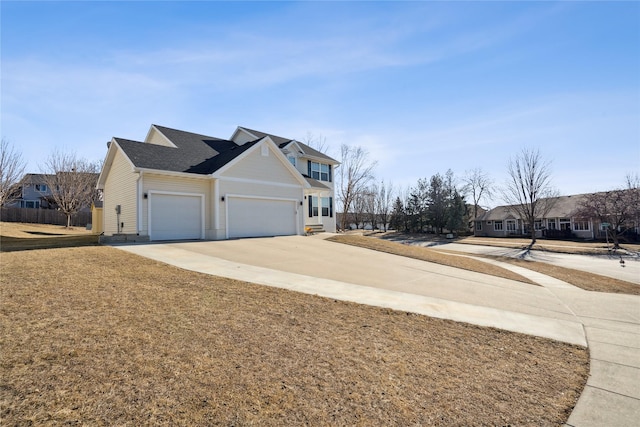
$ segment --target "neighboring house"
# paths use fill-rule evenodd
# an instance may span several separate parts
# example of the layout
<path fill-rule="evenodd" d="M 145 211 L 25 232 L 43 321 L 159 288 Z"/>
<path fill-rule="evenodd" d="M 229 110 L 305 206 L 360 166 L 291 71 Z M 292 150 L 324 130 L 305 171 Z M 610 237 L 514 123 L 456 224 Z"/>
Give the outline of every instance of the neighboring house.
<path fill-rule="evenodd" d="M 7 207 L 30 208 L 49 208 L 48 198 L 52 195 L 51 190 L 46 183 L 46 175 L 42 174 L 26 173 L 18 184 L 18 197 L 6 205 Z"/>
<path fill-rule="evenodd" d="M 238 126 L 228 140 L 152 125 L 143 143 L 115 137 L 108 144 L 108 150 L 103 169 L 98 180 L 98 187 L 103 193 L 103 227 L 105 236 L 120 235 L 132 240 L 153 240 L 218 239 L 303 234 L 309 226 L 316 230 L 335 231 L 334 196 L 334 170 L 339 162 L 300 142 Z"/>
<path fill-rule="evenodd" d="M 599 220 L 591 218 L 584 218 L 579 215 L 580 206 L 587 194 L 557 197 L 552 207 L 545 217 L 536 219 L 534 225 L 536 237 L 593 239 L 604 238 L 605 234 Z M 528 227 L 511 206 L 498 206 L 479 216 L 475 222 L 474 235 L 480 237 L 502 237 L 530 235 Z"/>

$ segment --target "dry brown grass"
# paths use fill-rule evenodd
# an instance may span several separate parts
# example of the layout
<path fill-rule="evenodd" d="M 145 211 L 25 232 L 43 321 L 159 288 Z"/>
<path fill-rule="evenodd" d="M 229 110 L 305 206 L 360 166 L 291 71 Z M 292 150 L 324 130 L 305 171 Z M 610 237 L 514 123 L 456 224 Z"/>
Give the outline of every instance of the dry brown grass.
<path fill-rule="evenodd" d="M 550 252 L 574 254 L 608 254 L 611 248 L 611 244 L 608 245 L 602 242 L 582 242 L 555 240 L 536 239 L 536 244 L 531 248 L 534 250 L 540 250 Z M 487 246 L 514 248 L 527 248 L 532 239 L 512 238 L 485 238 L 472 236 L 457 240 L 456 243 L 471 244 Z M 629 251 L 636 252 L 640 252 L 640 245 L 636 244 L 623 244 L 620 246 Z"/>
<path fill-rule="evenodd" d="M 633 295 L 640 295 L 640 285 L 621 280 L 584 271 L 559 266 L 542 262 L 506 257 L 502 257 L 486 255 L 472 255 L 476 256 L 489 258 L 516 265 L 522 267 L 550 276 L 586 290 L 591 291 L 626 294 Z"/>
<path fill-rule="evenodd" d="M 0 338 L 0 407 L 1 425 L 255 425 L 563 425 L 586 382 L 589 367 L 587 349 L 519 334 L 343 302 L 184 271 L 107 247 L 89 247 L 1 253 Z"/>
<path fill-rule="evenodd" d="M 41 249 L 84 246 L 97 245 L 99 237 L 84 228 L 67 228 L 62 226 L 43 224 L 12 223 L 8 222 L 0 222 L 0 251 L 4 252 L 37 249 Z"/>
<path fill-rule="evenodd" d="M 462 269 L 535 285 L 537 284 L 523 276 L 501 267 L 493 265 L 467 257 L 454 256 L 431 249 L 419 246 L 402 244 L 381 239 L 352 234 L 343 234 L 330 237 L 326 240 L 346 244 L 393 254 Z"/>

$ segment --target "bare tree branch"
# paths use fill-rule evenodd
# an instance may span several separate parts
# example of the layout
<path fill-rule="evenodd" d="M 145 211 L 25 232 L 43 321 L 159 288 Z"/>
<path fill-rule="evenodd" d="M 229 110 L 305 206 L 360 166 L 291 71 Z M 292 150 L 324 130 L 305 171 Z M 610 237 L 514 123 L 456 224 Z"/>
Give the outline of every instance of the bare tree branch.
<path fill-rule="evenodd" d="M 463 179 L 463 185 L 462 190 L 463 194 L 471 196 L 474 208 L 473 215 L 474 220 L 478 217 L 478 209 L 482 200 L 485 199 L 490 199 L 493 195 L 493 182 L 489 175 L 480 168 L 479 167 L 472 170 L 467 171 Z"/>
<path fill-rule="evenodd" d="M 346 230 L 348 226 L 348 215 L 356 196 L 364 191 L 373 178 L 373 172 L 378 162 L 369 160 L 369 153 L 363 148 L 359 146 L 350 146 L 342 143 L 341 150 L 341 164 L 338 170 L 338 197 L 341 204 L 343 213 L 342 218 L 342 229 Z"/>
<path fill-rule="evenodd" d="M 51 200 L 67 217 L 67 227 L 70 227 L 71 216 L 83 208 L 89 207 L 92 201 L 96 200 L 97 194 L 96 186 L 99 169 L 99 165 L 77 157 L 75 153 L 66 152 L 55 150 L 50 155 L 41 168 L 44 174 L 44 179 L 51 192 Z"/>
<path fill-rule="evenodd" d="M 18 184 L 20 180 L 24 175 L 25 163 L 20 152 L 14 149 L 8 140 L 2 138 L 0 142 L 0 207 L 11 202 L 20 197 L 18 191 Z"/>
<path fill-rule="evenodd" d="M 509 160 L 508 167 L 509 178 L 505 187 L 501 190 L 503 198 L 514 212 L 529 228 L 532 240 L 530 247 L 536 243 L 535 227 L 535 219 L 543 219 L 557 201 L 558 191 L 552 186 L 550 162 L 543 159 L 539 151 L 524 148 L 519 154 Z"/>
<path fill-rule="evenodd" d="M 326 153 L 329 147 L 329 145 L 325 137 L 321 134 L 316 135 L 308 130 L 306 136 L 300 141 L 309 146 L 322 153 Z"/>
<path fill-rule="evenodd" d="M 640 180 L 637 175 L 630 174 L 625 177 L 626 183 L 626 188 L 619 188 L 611 191 L 589 194 L 585 196 L 578 209 L 577 215 L 587 218 L 592 218 L 597 219 L 602 223 L 610 224 L 605 229 L 606 234 L 612 237 L 614 249 L 619 249 L 619 244 L 620 236 L 628 230 L 634 227 L 638 227 L 640 219 Z"/>
<path fill-rule="evenodd" d="M 376 195 L 376 212 L 382 224 L 383 231 L 387 231 L 390 220 L 389 219 L 390 217 L 394 199 L 394 189 L 392 183 L 386 184 L 383 179 L 377 188 Z"/>

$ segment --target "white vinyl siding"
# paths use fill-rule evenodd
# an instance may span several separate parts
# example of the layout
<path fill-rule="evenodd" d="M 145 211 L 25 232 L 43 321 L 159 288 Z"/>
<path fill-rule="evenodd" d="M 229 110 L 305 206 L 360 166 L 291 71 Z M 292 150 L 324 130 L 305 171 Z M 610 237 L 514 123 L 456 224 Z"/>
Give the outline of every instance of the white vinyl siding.
<path fill-rule="evenodd" d="M 171 147 L 175 147 L 175 145 L 173 144 L 158 131 L 156 129 L 152 128 L 145 142 L 148 143 L 165 146 Z"/>
<path fill-rule="evenodd" d="M 268 147 L 269 151 L 269 156 L 263 156 L 260 149 L 254 150 L 238 162 L 222 173 L 222 177 L 231 177 L 259 181 L 267 183 L 276 183 L 296 185 L 300 185 L 300 183 L 293 174 L 276 154 L 271 151 L 271 147 Z"/>
<path fill-rule="evenodd" d="M 132 167 L 128 160 L 118 148 L 115 154 L 114 159 L 105 182 L 103 197 L 104 231 L 106 235 L 112 235 L 118 232 L 118 218 L 115 210 L 117 205 L 121 206 L 121 211 L 119 219 L 120 223 L 124 223 L 124 227 L 120 231 L 127 234 L 135 234 L 137 231 L 137 211 L 136 206 L 137 184 L 138 174 L 133 172 Z"/>

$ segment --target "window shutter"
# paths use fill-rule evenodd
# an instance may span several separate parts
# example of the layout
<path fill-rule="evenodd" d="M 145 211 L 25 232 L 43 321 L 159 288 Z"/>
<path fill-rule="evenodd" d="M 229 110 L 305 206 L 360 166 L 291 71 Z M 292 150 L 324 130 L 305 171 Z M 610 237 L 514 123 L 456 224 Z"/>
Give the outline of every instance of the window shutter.
<path fill-rule="evenodd" d="M 329 197 L 329 216 L 332 217 L 333 217 L 333 208 L 332 197 Z"/>
<path fill-rule="evenodd" d="M 310 177 L 312 176 L 311 167 L 311 161 L 309 160 L 307 161 L 308 167 L 308 174 L 306 174 Z"/>
<path fill-rule="evenodd" d="M 307 198 L 308 200 L 308 213 L 310 218 L 314 217 L 313 216 L 313 197 L 309 195 Z"/>
<path fill-rule="evenodd" d="M 330 182 L 332 182 L 332 165 L 329 165 L 328 180 Z"/>

